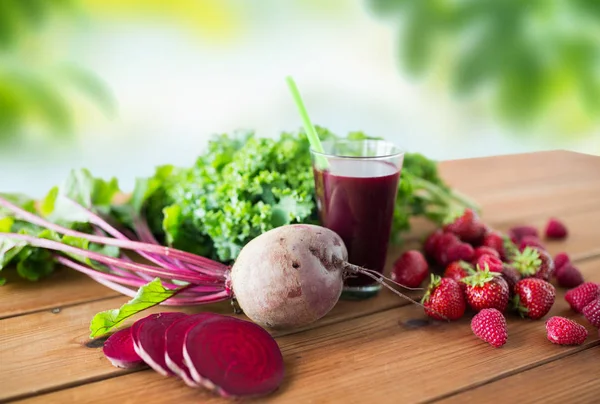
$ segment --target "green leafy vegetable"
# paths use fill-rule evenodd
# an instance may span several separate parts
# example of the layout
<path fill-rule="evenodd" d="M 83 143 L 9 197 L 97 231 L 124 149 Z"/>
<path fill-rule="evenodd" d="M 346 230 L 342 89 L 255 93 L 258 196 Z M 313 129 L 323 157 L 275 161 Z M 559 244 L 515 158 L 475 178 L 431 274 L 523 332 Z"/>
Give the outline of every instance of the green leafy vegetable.
<path fill-rule="evenodd" d="M 114 196 L 119 190 L 117 180 L 113 178 L 108 181 L 93 177 L 88 170 L 72 170 L 69 176 L 60 187 L 53 187 L 39 204 L 37 210 L 35 201 L 23 195 L 7 194 L 0 194 L 5 199 L 29 212 L 44 216 L 51 221 L 79 231 L 90 232 L 89 217 L 85 209 L 90 209 L 97 213 L 105 213 L 110 211 L 110 204 Z M 36 281 L 52 273 L 56 265 L 52 255 L 49 251 L 30 246 L 23 242 L 3 238 L 0 242 L 0 270 L 10 266 L 14 267 L 20 277 L 32 281 Z M 19 233 L 41 238 L 46 238 L 80 248 L 97 252 L 113 257 L 119 256 L 120 252 L 118 248 L 91 243 L 85 239 L 69 236 L 61 237 L 58 233 L 30 223 L 15 217 L 8 209 L 0 207 L 0 233 Z M 106 267 L 86 258 L 73 254 L 66 254 L 79 261 L 99 270 L 106 270 Z M 77 207 L 72 201 L 82 205 Z"/>
<path fill-rule="evenodd" d="M 135 297 L 123 305 L 118 309 L 107 310 L 96 314 L 93 318 L 90 324 L 90 338 L 94 338 L 105 334 L 109 332 L 120 325 L 123 321 L 141 311 L 157 305 L 178 293 L 183 288 L 169 290 L 164 287 L 158 277 L 144 286 L 140 287 Z"/>

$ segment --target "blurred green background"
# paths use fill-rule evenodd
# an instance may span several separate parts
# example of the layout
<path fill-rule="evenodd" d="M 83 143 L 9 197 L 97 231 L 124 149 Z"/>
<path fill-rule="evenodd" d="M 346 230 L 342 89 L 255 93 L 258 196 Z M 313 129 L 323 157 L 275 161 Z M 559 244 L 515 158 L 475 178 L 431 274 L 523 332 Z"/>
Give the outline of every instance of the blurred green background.
<path fill-rule="evenodd" d="M 193 161 L 212 133 L 252 127 L 266 137 L 301 125 L 283 80 L 288 73 L 296 78 L 315 122 L 339 132 L 362 129 L 439 160 L 560 148 L 600 154 L 600 2 L 596 0 L 293 0 L 287 1 L 191 0 L 0 0 L 0 181 L 2 191 L 19 191 L 38 195 L 65 176 L 69 168 L 84 166 L 101 175 L 117 175 L 127 188 L 135 176 L 148 174 L 154 165 L 166 163 L 187 164 Z"/>

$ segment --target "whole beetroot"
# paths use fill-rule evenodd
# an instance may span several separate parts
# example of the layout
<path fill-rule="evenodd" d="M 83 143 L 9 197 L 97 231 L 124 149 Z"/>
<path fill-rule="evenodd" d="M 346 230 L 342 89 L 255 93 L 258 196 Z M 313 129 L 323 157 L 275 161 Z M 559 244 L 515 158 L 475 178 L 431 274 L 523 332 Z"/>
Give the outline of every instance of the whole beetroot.
<path fill-rule="evenodd" d="M 337 302 L 342 292 L 344 265 L 348 258 L 347 250 L 341 238 L 335 233 L 327 229 L 308 225 L 298 225 L 280 227 L 265 233 L 249 242 L 240 253 L 231 271 L 231 286 L 239 304 L 243 309 L 245 314 L 257 323 L 265 326 L 278 328 L 297 327 L 311 323 L 327 314 Z"/>

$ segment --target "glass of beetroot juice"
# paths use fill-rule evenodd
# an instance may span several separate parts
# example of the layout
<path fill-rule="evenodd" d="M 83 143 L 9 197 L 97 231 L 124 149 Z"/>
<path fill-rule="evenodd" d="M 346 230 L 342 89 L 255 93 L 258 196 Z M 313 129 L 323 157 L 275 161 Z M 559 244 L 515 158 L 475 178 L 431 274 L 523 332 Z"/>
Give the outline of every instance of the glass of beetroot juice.
<path fill-rule="evenodd" d="M 311 149 L 317 204 L 321 225 L 334 231 L 342 238 L 348 250 L 350 263 L 383 273 L 389 241 L 396 198 L 404 155 L 403 151 L 391 143 L 381 140 L 353 140 L 342 139 L 322 142 L 323 152 L 318 152 Z M 371 278 L 362 275 L 346 279 L 342 299 L 363 299 L 376 295 L 382 286 Z"/>

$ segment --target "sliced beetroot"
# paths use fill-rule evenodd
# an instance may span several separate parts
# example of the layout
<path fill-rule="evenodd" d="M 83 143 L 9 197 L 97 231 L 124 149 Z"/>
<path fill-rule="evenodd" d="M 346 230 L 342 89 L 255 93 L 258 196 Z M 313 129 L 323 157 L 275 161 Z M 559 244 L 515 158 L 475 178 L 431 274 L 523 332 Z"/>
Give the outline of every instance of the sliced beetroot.
<path fill-rule="evenodd" d="M 172 323 L 166 331 L 165 338 L 165 362 L 167 366 L 172 372 L 178 376 L 188 385 L 192 387 L 198 387 L 198 383 L 194 381 L 187 366 L 184 362 L 183 351 L 184 340 L 187 333 L 192 327 L 201 322 L 211 318 L 220 316 L 213 313 L 201 313 L 192 315 L 179 319 Z"/>
<path fill-rule="evenodd" d="M 134 344 L 134 348 L 138 355 L 151 367 L 156 371 L 164 376 L 173 375 L 165 363 L 165 334 L 168 327 L 176 321 L 187 316 L 186 314 L 175 312 L 167 312 L 163 313 L 153 314 L 138 321 L 132 326 L 132 337 Z"/>
<path fill-rule="evenodd" d="M 194 381 L 212 390 L 225 397 L 248 397 L 265 395 L 277 389 L 284 377 L 284 365 L 282 355 L 278 345 L 271 335 L 262 328 L 254 323 L 225 316 L 206 320 L 192 327 L 188 332 L 185 339 L 183 355 Z"/>
<path fill-rule="evenodd" d="M 140 367 L 144 365 L 142 358 L 135 352 L 130 327 L 118 331 L 111 335 L 105 342 L 103 348 L 103 352 L 106 357 L 115 367 L 124 368 L 133 368 Z"/>

